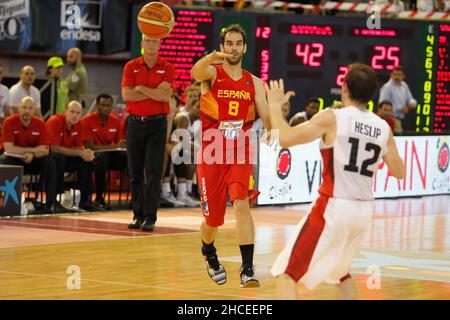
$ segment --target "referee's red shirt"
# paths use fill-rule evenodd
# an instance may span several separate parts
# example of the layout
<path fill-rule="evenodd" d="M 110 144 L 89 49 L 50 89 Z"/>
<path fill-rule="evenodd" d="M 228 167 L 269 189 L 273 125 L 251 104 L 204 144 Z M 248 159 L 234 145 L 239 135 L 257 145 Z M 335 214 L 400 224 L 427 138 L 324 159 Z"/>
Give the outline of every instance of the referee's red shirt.
<path fill-rule="evenodd" d="M 151 88 L 155 88 L 163 82 L 173 83 L 175 72 L 174 66 L 159 56 L 156 63 L 150 70 L 146 65 L 142 56 L 130 61 L 125 65 L 123 73 L 121 88 L 128 87 L 133 88 L 138 85 L 142 85 Z M 141 101 L 126 101 L 126 111 L 131 114 L 139 116 L 148 116 L 169 113 L 169 107 L 168 103 L 153 100 L 149 98 Z"/>

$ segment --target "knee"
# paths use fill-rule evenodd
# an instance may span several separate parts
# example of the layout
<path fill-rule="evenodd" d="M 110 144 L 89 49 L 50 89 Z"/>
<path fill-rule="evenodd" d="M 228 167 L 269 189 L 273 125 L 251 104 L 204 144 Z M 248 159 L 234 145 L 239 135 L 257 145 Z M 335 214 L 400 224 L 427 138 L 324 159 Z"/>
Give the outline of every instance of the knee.
<path fill-rule="evenodd" d="M 101 170 L 106 171 L 108 166 L 108 161 L 107 157 L 102 156 L 100 157 L 96 158 L 93 163 L 93 165 L 96 171 Z"/>
<path fill-rule="evenodd" d="M 47 170 L 50 170 L 54 172 L 56 171 L 56 163 L 54 159 L 48 156 L 47 156 L 43 158 L 43 162 L 44 166 Z"/>
<path fill-rule="evenodd" d="M 55 164 L 57 170 L 60 170 L 65 168 L 66 161 L 66 157 L 64 155 L 60 154 L 53 154 L 52 153 L 51 158 Z"/>
<path fill-rule="evenodd" d="M 245 199 L 235 199 L 233 203 L 233 207 L 235 211 L 236 214 L 249 214 L 250 209 L 248 200 L 247 198 Z"/>
<path fill-rule="evenodd" d="M 205 219 L 203 225 L 203 230 L 206 232 L 212 232 L 220 227 L 224 224 L 224 216 L 222 216 L 220 217 L 211 218 L 205 217 Z"/>

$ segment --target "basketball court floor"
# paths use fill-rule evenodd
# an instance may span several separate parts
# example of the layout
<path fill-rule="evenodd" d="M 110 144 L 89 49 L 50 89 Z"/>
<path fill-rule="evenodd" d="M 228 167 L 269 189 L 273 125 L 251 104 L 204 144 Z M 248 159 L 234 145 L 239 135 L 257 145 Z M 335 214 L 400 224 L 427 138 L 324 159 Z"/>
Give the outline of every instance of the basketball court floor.
<path fill-rule="evenodd" d="M 308 205 L 260 207 L 252 208 L 256 229 L 255 260 L 257 274 L 262 284 L 261 288 L 241 289 L 239 283 L 240 254 L 234 230 L 235 221 L 232 210 L 228 208 L 225 224 L 219 232 L 216 242 L 219 256 L 228 273 L 228 283 L 219 287 L 209 279 L 200 251 L 199 226 L 202 220 L 201 209 L 161 209 L 154 233 L 127 230 L 132 214 L 128 211 L 101 213 L 0 219 L 0 299 L 213 299 L 240 299 L 253 300 L 276 299 L 275 280 L 269 272 L 274 259 L 294 230 L 296 224 L 306 212 Z M 376 201 L 376 212 L 362 245 L 360 253 L 353 262 L 352 274 L 357 284 L 360 299 L 450 299 L 450 195 Z M 335 298 L 333 286 L 323 284 L 313 292 L 299 286 L 300 296 L 305 299 L 331 299 Z"/>

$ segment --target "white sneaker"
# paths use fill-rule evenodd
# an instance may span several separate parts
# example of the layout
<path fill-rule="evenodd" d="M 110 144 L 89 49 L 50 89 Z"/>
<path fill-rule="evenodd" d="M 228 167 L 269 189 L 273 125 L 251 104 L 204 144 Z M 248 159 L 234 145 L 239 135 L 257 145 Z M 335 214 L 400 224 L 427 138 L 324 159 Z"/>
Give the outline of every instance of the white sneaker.
<path fill-rule="evenodd" d="M 164 199 L 169 202 L 173 203 L 175 208 L 185 207 L 185 203 L 176 199 L 174 195 L 171 192 L 167 195 L 163 196 Z"/>
<path fill-rule="evenodd" d="M 196 207 L 200 207 L 200 201 L 195 200 L 191 198 L 188 194 L 184 193 L 186 194 L 183 195 L 179 198 L 177 200 L 182 202 L 187 207 L 193 208 Z"/>

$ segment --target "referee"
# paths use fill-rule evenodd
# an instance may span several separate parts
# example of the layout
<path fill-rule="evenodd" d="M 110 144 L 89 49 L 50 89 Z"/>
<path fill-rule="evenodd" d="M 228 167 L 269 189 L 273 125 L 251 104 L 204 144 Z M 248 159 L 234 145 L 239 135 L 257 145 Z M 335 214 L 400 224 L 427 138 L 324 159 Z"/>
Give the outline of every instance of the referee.
<path fill-rule="evenodd" d="M 127 131 L 126 135 L 127 145 L 128 166 L 132 198 L 133 222 L 127 226 L 131 229 L 141 229 L 145 231 L 153 231 L 157 216 L 159 200 L 164 152 L 165 148 L 167 122 L 166 117 L 169 111 L 169 102 L 172 92 L 172 84 L 175 74 L 174 67 L 158 55 L 161 44 L 160 40 L 149 38 L 143 35 L 141 43 L 142 51 L 142 56 L 128 62 L 125 66 L 122 78 L 122 96 L 126 104 L 126 110 L 129 114 L 127 121 Z"/>

